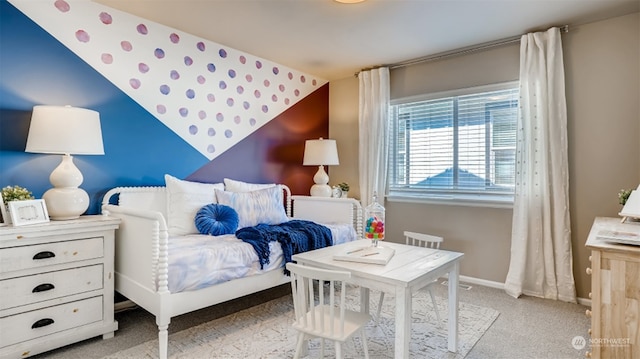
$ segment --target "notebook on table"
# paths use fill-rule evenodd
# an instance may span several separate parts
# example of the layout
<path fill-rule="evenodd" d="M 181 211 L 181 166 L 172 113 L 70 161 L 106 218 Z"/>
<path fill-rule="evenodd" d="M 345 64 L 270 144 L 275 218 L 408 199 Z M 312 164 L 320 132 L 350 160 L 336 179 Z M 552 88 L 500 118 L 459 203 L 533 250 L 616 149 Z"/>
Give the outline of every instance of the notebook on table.
<path fill-rule="evenodd" d="M 388 263 L 395 253 L 394 249 L 386 247 L 382 244 L 377 247 L 370 246 L 355 248 L 351 248 L 346 252 L 334 255 L 332 259 L 343 261 L 358 262 L 362 263 L 379 264 L 384 265 Z"/>

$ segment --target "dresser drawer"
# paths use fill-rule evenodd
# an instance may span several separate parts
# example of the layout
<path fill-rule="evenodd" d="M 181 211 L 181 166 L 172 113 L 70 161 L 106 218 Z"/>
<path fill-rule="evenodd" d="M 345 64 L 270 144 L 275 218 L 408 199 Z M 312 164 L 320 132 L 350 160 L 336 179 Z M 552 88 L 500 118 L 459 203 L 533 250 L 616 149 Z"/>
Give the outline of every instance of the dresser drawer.
<path fill-rule="evenodd" d="M 74 294 L 103 289 L 103 264 L 65 270 L 49 272 L 34 275 L 15 278 L 0 281 L 0 310 L 62 297 Z"/>
<path fill-rule="evenodd" d="M 103 320 L 103 296 L 97 296 L 92 298 L 45 308 L 2 318 L 0 318 L 0 348 L 10 345 L 62 331 Z"/>
<path fill-rule="evenodd" d="M 61 264 L 90 259 L 103 257 L 104 253 L 103 242 L 103 237 L 97 237 L 70 241 L 56 242 L 33 245 L 14 247 L 0 249 L 0 273 L 7 273 L 26 269 L 42 267 L 57 264 Z"/>

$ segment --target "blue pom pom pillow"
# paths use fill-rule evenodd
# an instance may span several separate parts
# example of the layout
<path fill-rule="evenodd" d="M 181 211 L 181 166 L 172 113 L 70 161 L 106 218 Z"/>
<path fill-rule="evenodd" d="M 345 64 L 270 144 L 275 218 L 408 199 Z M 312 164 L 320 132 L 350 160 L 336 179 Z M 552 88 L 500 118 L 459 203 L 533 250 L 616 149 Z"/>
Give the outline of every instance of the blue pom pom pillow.
<path fill-rule="evenodd" d="M 212 203 L 204 206 L 196 213 L 195 220 L 195 226 L 201 234 L 207 234 L 215 236 L 227 234 L 234 234 L 238 228 L 239 220 L 238 213 L 232 208 L 225 205 Z"/>

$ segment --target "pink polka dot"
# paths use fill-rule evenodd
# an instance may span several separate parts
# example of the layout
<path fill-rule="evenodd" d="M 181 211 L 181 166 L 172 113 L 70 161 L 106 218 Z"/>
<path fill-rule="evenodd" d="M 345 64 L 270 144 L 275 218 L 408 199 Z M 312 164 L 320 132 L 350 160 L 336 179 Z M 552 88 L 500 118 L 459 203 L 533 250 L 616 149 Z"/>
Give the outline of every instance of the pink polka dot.
<path fill-rule="evenodd" d="M 128 52 L 132 50 L 132 44 L 128 41 L 121 41 L 121 47 L 123 50 Z"/>
<path fill-rule="evenodd" d="M 279 90 L 282 92 L 286 91 L 285 90 L 285 86 L 282 84 L 279 85 Z"/>
<path fill-rule="evenodd" d="M 66 1 L 62 0 L 59 0 L 55 1 L 54 5 L 59 11 L 63 12 L 67 12 L 70 10 L 70 6 Z"/>
<path fill-rule="evenodd" d="M 246 57 L 242 55 L 239 58 L 239 60 L 241 64 L 245 64 L 246 62 Z"/>
<path fill-rule="evenodd" d="M 160 104 L 156 106 L 156 111 L 161 114 L 165 114 L 166 112 L 166 108 L 165 106 Z"/>
<path fill-rule="evenodd" d="M 262 67 L 262 63 L 260 61 L 256 61 L 256 62 L 255 64 L 257 69 L 261 69 Z"/>
<path fill-rule="evenodd" d="M 201 52 L 205 51 L 205 44 L 202 42 L 198 42 L 196 45 L 197 49 L 201 51 Z"/>
<path fill-rule="evenodd" d="M 245 78 L 247 82 L 252 82 L 253 79 L 252 75 L 248 74 L 245 77 Z"/>
<path fill-rule="evenodd" d="M 161 59 L 165 57 L 165 54 L 163 49 L 157 48 L 156 50 L 155 48 L 154 54 L 156 58 Z"/>
<path fill-rule="evenodd" d="M 197 78 L 197 82 L 200 84 L 204 84 L 206 82 L 206 78 L 204 76 L 200 75 Z"/>
<path fill-rule="evenodd" d="M 244 91 L 244 90 L 243 86 L 239 86 L 241 85 L 237 86 L 237 92 L 238 94 L 242 94 Z"/>
<path fill-rule="evenodd" d="M 220 122 L 224 121 L 224 115 L 221 113 L 217 113 L 216 115 L 216 119 L 219 123 Z"/>
<path fill-rule="evenodd" d="M 248 101 L 244 101 L 243 104 L 244 109 L 247 110 L 250 108 L 250 103 Z"/>
<path fill-rule="evenodd" d="M 180 78 L 180 76 L 179 72 L 175 70 L 171 70 L 170 73 L 170 77 L 172 80 L 176 80 Z"/>
<path fill-rule="evenodd" d="M 219 88 L 223 90 L 227 88 L 227 85 L 225 81 L 220 81 L 219 84 Z"/>
<path fill-rule="evenodd" d="M 191 66 L 193 63 L 193 59 L 191 57 L 187 56 L 184 57 L 184 62 L 186 66 Z"/>
<path fill-rule="evenodd" d="M 274 75 L 278 75 L 279 71 L 278 67 L 273 67 L 273 68 L 272 70 Z"/>
<path fill-rule="evenodd" d="M 294 94 L 296 97 L 299 96 L 300 92 L 297 88 L 295 91 L 294 89 Z"/>
<path fill-rule="evenodd" d="M 262 108 L 262 112 L 267 113 L 269 110 L 267 105 L 263 105 Z"/>
<path fill-rule="evenodd" d="M 285 98 L 284 103 L 286 104 L 284 105 L 289 105 L 290 103 L 290 99 L 289 98 Z"/>
<path fill-rule="evenodd" d="M 234 122 L 237 124 L 240 124 L 241 120 L 240 116 L 236 115 L 234 118 Z"/>
<path fill-rule="evenodd" d="M 313 81 L 312 79 L 312 85 L 315 86 L 317 85 L 317 82 L 315 78 Z"/>
<path fill-rule="evenodd" d="M 103 24 L 108 25 L 112 23 L 112 19 L 111 15 L 105 12 L 101 12 L 99 15 L 100 20 Z"/>
<path fill-rule="evenodd" d="M 207 100 L 210 102 L 215 102 L 215 98 L 214 94 L 209 93 L 207 96 Z"/>
<path fill-rule="evenodd" d="M 175 33 L 171 33 L 169 37 L 171 42 L 175 44 L 179 43 L 180 39 L 179 35 L 178 35 Z"/>
<path fill-rule="evenodd" d="M 233 98 L 228 98 L 226 102 L 229 107 L 232 107 L 233 106 L 235 102 Z"/>
<path fill-rule="evenodd" d="M 203 120 L 206 119 L 207 115 L 208 114 L 204 111 L 202 110 L 198 112 L 198 115 L 199 119 Z"/>
<path fill-rule="evenodd" d="M 113 61 L 113 57 L 112 55 L 107 53 L 103 53 L 101 56 L 101 59 L 103 63 L 107 64 L 111 64 Z"/>
<path fill-rule="evenodd" d="M 263 83 L 265 87 L 269 87 L 270 85 L 270 81 L 267 79 L 265 79 Z"/>
<path fill-rule="evenodd" d="M 129 82 L 130 86 L 134 89 L 138 89 L 140 87 L 141 83 L 138 79 L 133 78 L 129 80 Z"/>
<path fill-rule="evenodd" d="M 259 90 L 255 90 L 254 92 L 254 96 L 257 98 L 260 98 L 261 96 L 261 94 Z"/>
<path fill-rule="evenodd" d="M 287 75 L 290 80 L 293 78 L 293 74 L 290 72 L 289 71 L 288 75 Z"/>
<path fill-rule="evenodd" d="M 300 81 L 303 83 L 307 82 L 306 81 L 306 79 L 304 75 L 301 75 L 300 77 Z"/>
<path fill-rule="evenodd" d="M 79 30 L 77 31 L 76 31 L 75 35 L 78 41 L 82 42 L 84 43 L 89 42 L 90 38 L 89 34 L 85 31 L 83 30 Z"/>
<path fill-rule="evenodd" d="M 139 63 L 138 66 L 138 70 L 142 73 L 147 73 L 149 70 L 149 66 L 147 64 L 143 63 Z"/>
<path fill-rule="evenodd" d="M 147 27 L 143 24 L 139 24 L 136 28 L 138 33 L 143 34 L 141 35 L 145 35 L 149 32 L 148 31 Z"/>
<path fill-rule="evenodd" d="M 276 94 L 272 95 L 272 100 L 273 102 L 277 102 L 278 99 L 276 95 L 274 95 Z"/>

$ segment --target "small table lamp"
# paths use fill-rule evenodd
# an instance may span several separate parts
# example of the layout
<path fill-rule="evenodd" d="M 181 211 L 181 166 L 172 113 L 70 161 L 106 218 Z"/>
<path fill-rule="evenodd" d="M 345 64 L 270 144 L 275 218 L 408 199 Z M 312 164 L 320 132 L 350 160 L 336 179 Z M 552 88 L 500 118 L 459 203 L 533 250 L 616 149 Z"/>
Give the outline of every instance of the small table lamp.
<path fill-rule="evenodd" d="M 99 115 L 96 111 L 68 106 L 41 106 L 34 106 L 25 151 L 35 153 L 62 154 L 62 160 L 60 164 L 50 175 L 50 182 L 55 187 L 46 191 L 43 196 L 50 218 L 54 220 L 65 220 L 77 218 L 86 211 L 89 205 L 89 197 L 86 191 L 78 187 L 83 181 L 82 173 L 74 164 L 71 154 L 84 155 L 103 155 L 104 152 Z"/>
<path fill-rule="evenodd" d="M 331 197 L 331 188 L 328 184 L 329 180 L 328 174 L 324 171 L 324 165 L 338 165 L 339 161 L 336 144 L 335 140 L 321 138 L 317 140 L 306 140 L 305 147 L 303 165 L 318 165 L 319 167 L 317 172 L 313 177 L 315 184 L 311 187 L 310 192 L 311 196 L 322 197 Z"/>

